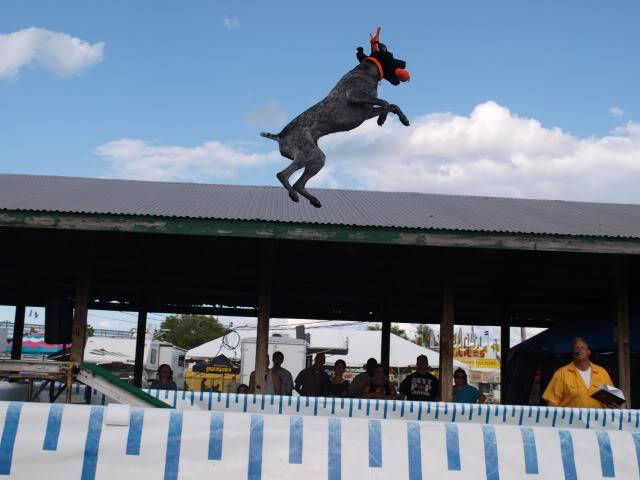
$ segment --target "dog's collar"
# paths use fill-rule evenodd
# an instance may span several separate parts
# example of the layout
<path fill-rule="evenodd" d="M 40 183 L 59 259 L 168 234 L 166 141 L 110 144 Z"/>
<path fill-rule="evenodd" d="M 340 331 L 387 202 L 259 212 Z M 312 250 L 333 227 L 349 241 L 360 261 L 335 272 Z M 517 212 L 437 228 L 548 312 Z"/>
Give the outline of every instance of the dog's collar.
<path fill-rule="evenodd" d="M 369 57 L 364 58 L 364 60 L 367 60 L 372 62 L 376 67 L 378 71 L 380 78 L 381 81 L 384 77 L 384 73 L 382 65 L 379 60 L 374 57 L 369 56 Z"/>

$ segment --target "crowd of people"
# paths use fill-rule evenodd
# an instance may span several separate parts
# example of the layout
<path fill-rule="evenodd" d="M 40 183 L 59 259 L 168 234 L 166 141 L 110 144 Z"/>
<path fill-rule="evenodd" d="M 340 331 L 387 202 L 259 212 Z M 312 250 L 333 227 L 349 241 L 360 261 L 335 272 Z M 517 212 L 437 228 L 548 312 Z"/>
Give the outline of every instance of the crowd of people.
<path fill-rule="evenodd" d="M 387 399 L 404 399 L 418 401 L 440 401 L 440 380 L 429 372 L 428 358 L 424 355 L 417 356 L 415 371 L 404 378 L 397 389 L 389 379 L 387 367 L 371 357 L 364 366 L 364 371 L 355 376 L 350 383 L 344 376 L 347 366 L 343 359 L 336 360 L 330 372 L 325 368 L 326 358 L 323 353 L 317 353 L 311 366 L 299 372 L 294 381 L 290 372 L 282 367 L 285 355 L 277 350 L 272 357 L 273 364 L 271 368 L 269 356 L 265 357 L 266 374 L 261 392 L 256 385 L 255 371 L 251 373 L 249 385 L 241 384 L 236 391 L 241 394 L 258 393 L 291 396 L 294 390 L 301 396 L 314 397 L 345 397 Z M 620 408 L 624 400 L 617 401 L 614 396 L 606 404 L 592 397 L 605 385 L 614 385 L 605 368 L 590 362 L 591 351 L 587 342 L 579 337 L 571 341 L 572 362 L 557 370 L 544 392 L 543 398 L 548 406 L 591 408 Z M 466 371 L 460 368 L 454 370 L 452 402 L 457 403 L 485 403 L 485 398 L 478 389 L 469 385 Z M 158 369 L 158 377 L 150 382 L 151 389 L 177 390 L 170 365 L 163 364 Z"/>
<path fill-rule="evenodd" d="M 311 366 L 301 371 L 294 380 L 290 372 L 282 367 L 284 356 L 279 350 L 272 355 L 273 366 L 269 369 L 269 357 L 265 358 L 266 373 L 262 390 L 256 387 L 255 372 L 251 373 L 249 386 L 243 384 L 238 387 L 238 393 L 254 393 L 292 395 L 294 389 L 300 396 L 315 397 L 343 397 L 389 399 L 404 399 L 420 401 L 440 401 L 440 380 L 429 372 L 428 358 L 424 355 L 417 356 L 415 371 L 404 378 L 397 390 L 389 378 L 389 373 L 387 367 L 371 357 L 364 366 L 364 371 L 356 375 L 350 382 L 344 378 L 347 366 L 343 359 L 338 359 L 328 373 L 325 364 L 327 359 L 323 353 L 317 354 Z M 466 372 L 462 369 L 457 369 L 454 373 L 453 401 L 463 403 L 484 403 L 484 396 L 475 388 L 468 384 Z"/>
<path fill-rule="evenodd" d="M 428 358 L 424 355 L 417 356 L 415 371 L 404 378 L 397 389 L 390 380 L 387 367 L 371 357 L 364 366 L 364 371 L 356 375 L 351 382 L 344 377 L 347 366 L 344 360 L 338 358 L 330 370 L 325 367 L 326 358 L 323 353 L 316 354 L 312 365 L 301 371 L 294 380 L 290 372 L 283 367 L 284 357 L 282 352 L 276 351 L 272 357 L 272 368 L 268 356 L 264 358 L 266 373 L 262 390 L 256 386 L 255 371 L 251 373 L 249 385 L 241 384 L 236 391 L 241 394 L 258 393 L 291 396 L 294 390 L 301 396 L 314 397 L 343 397 L 389 399 L 404 399 L 418 401 L 440 401 L 440 380 L 429 372 Z M 572 361 L 556 371 L 542 396 L 548 406 L 588 408 L 621 408 L 624 401 L 612 396 L 610 401 L 603 402 L 593 397 L 604 386 L 614 385 L 605 368 L 590 362 L 591 351 L 587 342 L 579 336 L 571 342 Z M 452 402 L 457 403 L 485 403 L 485 398 L 476 387 L 469 385 L 466 371 L 460 368 L 454 370 Z M 164 364 L 158 368 L 157 378 L 150 382 L 150 389 L 177 390 L 170 365 Z"/>

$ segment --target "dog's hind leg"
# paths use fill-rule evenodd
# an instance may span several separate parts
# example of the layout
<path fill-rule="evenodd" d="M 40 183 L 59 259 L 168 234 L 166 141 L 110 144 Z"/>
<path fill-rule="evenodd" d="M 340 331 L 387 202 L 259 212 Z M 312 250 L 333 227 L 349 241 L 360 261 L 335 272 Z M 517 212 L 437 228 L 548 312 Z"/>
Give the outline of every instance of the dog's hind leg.
<path fill-rule="evenodd" d="M 293 189 L 289 181 L 290 176 L 296 171 L 304 167 L 304 165 L 299 162 L 294 161 L 286 168 L 280 172 L 276 175 L 278 179 L 286 189 L 289 193 L 289 197 L 295 202 L 299 201 L 298 193 Z"/>
<path fill-rule="evenodd" d="M 317 208 L 321 208 L 321 204 L 319 200 L 308 192 L 305 187 L 308 180 L 314 176 L 323 168 L 325 161 L 325 155 L 313 141 L 313 146 L 308 148 L 304 153 L 304 160 L 305 168 L 301 176 L 295 183 L 292 188 L 310 201 L 313 206 Z"/>

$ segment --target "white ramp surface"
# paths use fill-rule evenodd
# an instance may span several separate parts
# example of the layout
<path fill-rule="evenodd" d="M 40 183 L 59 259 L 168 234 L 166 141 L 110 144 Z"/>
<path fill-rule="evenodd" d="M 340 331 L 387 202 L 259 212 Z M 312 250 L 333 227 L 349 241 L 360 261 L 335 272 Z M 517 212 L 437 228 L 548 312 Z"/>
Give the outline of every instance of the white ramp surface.
<path fill-rule="evenodd" d="M 243 479 L 322 479 L 335 480 L 361 478 L 402 480 L 439 479 L 544 479 L 585 480 L 606 478 L 639 479 L 640 433 L 631 431 L 560 428 L 521 425 L 460 423 L 391 419 L 387 420 L 330 416 L 279 415 L 251 413 L 130 408 L 127 423 L 101 406 L 0 402 L 0 423 L 2 430 L 0 445 L 0 477 L 20 479 L 40 478 L 47 473 L 82 480 L 125 478 L 164 479 L 168 480 L 214 478 Z"/>

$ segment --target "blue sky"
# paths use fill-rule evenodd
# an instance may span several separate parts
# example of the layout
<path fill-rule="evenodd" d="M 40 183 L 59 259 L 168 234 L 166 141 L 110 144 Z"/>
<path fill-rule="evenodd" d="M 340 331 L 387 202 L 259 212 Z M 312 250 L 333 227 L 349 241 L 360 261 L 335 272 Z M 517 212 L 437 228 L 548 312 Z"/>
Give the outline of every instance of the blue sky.
<path fill-rule="evenodd" d="M 278 131 L 290 119 L 324 96 L 341 76 L 356 64 L 355 47 L 367 47 L 369 32 L 382 25 L 382 40 L 397 57 L 407 60 L 412 82 L 395 87 L 382 83 L 379 96 L 400 105 L 413 123 L 408 129 L 391 119 L 383 128 L 369 122 L 353 132 L 320 141 L 327 154 L 327 166 L 308 186 L 399 190 L 640 203 L 636 187 L 640 172 L 639 76 L 640 4 L 636 1 L 508 1 L 404 2 L 400 7 L 387 2 L 335 2 L 111 1 L 107 2 L 4 0 L 0 6 L 0 172 L 228 183 L 275 184 L 275 173 L 288 164 L 275 152 L 275 144 L 257 136 L 260 130 Z"/>
<path fill-rule="evenodd" d="M 95 176 L 110 175 L 110 159 L 96 155 L 96 147 L 117 139 L 138 139 L 160 145 L 193 147 L 208 141 L 219 141 L 253 151 L 273 150 L 273 145 L 256 135 L 261 128 L 246 121 L 251 110 L 274 101 L 285 114 L 274 130 L 328 92 L 338 78 L 355 64 L 355 46 L 367 46 L 368 33 L 379 23 L 383 28 L 382 38 L 396 55 L 407 60 L 413 81 L 395 88 L 388 84 L 382 86 L 382 95 L 400 105 L 410 118 L 439 111 L 467 115 L 480 103 L 492 100 L 523 117 L 538 119 L 544 127 L 557 127 L 581 137 L 602 136 L 623 122 L 607 112 L 612 106 L 624 110 L 624 120 L 636 118 L 640 103 L 637 87 L 640 65 L 633 57 L 640 47 L 640 6 L 637 2 L 553 1 L 521 2 L 421 2 L 392 8 L 388 2 L 190 2 L 112 1 L 108 2 L 52 1 L 30 2 L 5 0 L 0 7 L 0 33 L 8 34 L 30 27 L 65 33 L 91 44 L 104 42 L 102 61 L 63 78 L 34 63 L 24 66 L 15 77 L 0 79 L 0 153 L 0 169 L 5 172 Z M 277 163 L 253 168 L 233 178 L 206 175 L 205 181 L 271 184 Z M 338 186 L 351 186 L 338 173 Z"/>

